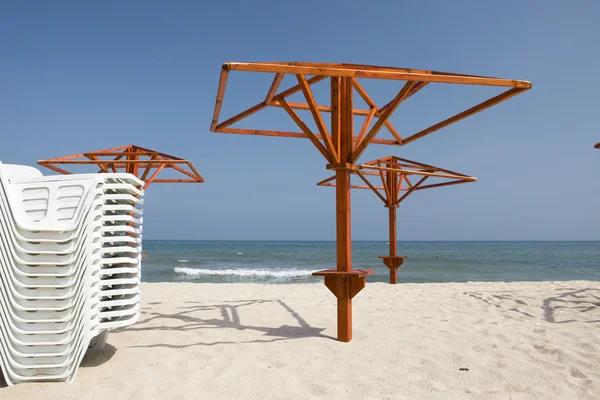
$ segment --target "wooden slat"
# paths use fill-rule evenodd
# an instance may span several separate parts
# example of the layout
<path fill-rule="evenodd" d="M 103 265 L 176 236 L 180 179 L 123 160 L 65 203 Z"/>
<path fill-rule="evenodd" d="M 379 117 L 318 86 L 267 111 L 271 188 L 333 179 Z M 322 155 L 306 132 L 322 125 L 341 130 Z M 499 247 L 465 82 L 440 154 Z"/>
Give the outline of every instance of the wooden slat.
<path fill-rule="evenodd" d="M 143 181 L 145 181 L 150 170 L 152 164 L 148 164 L 145 168 L 145 170 L 141 178 L 139 178 Z M 152 156 L 151 160 L 155 160 L 158 156 L 157 154 Z"/>
<path fill-rule="evenodd" d="M 101 171 L 106 172 L 104 173 L 109 173 L 109 172 L 108 168 L 104 165 L 102 164 L 98 164 L 99 168 L 100 166 Z M 87 155 L 88 158 L 93 161 L 99 161 L 97 157 L 93 155 Z"/>
<path fill-rule="evenodd" d="M 356 171 L 356 173 L 367 185 L 384 203 L 385 204 L 387 204 L 387 200 L 380 194 L 378 189 L 371 184 L 363 175 L 361 172 L 362 171 Z"/>
<path fill-rule="evenodd" d="M 52 162 L 56 160 L 63 160 L 79 158 L 85 157 L 85 154 L 96 154 L 106 152 L 115 152 L 121 150 L 130 148 L 132 146 L 119 146 L 121 147 L 112 148 L 104 150 L 92 152 L 84 153 L 60 157 L 46 159 L 40 161 L 48 162 Z"/>
<path fill-rule="evenodd" d="M 317 108 L 316 102 L 304 75 L 296 75 L 298 81 L 301 87 L 301 90 L 306 100 L 312 115 L 326 147 L 332 159 L 339 163 L 339 156 L 328 132 L 320 112 Z"/>
<path fill-rule="evenodd" d="M 224 67 L 223 66 L 220 76 L 215 106 L 213 117 L 211 124 L 210 130 L 214 131 L 217 125 L 219 119 L 223 101 L 227 82 L 228 79 L 229 69 Z"/>
<path fill-rule="evenodd" d="M 145 189 L 156 179 L 158 175 L 163 169 L 166 165 L 167 164 L 161 164 L 154 173 L 149 180 L 145 183 L 144 188 Z"/>
<path fill-rule="evenodd" d="M 335 180 L 335 175 L 321 181 L 317 183 L 317 186 L 323 186 L 329 182 Z"/>
<path fill-rule="evenodd" d="M 170 159 L 184 161 L 188 161 L 181 158 L 170 155 L 162 152 L 158 152 L 138 146 L 134 145 L 133 148 L 137 150 L 143 151 L 143 152 L 152 154 L 156 153 L 165 159 Z"/>
<path fill-rule="evenodd" d="M 192 163 L 188 161 L 186 164 L 187 164 L 190 169 L 196 176 L 196 180 L 201 183 L 204 183 L 204 179 L 197 170 Z"/>
<path fill-rule="evenodd" d="M 83 153 L 83 156 L 89 158 L 93 156 L 97 158 L 98 157 L 131 156 L 136 156 L 140 157 L 147 156 L 149 157 L 155 154 L 160 154 L 159 152 L 149 151 L 128 151 L 120 152 L 98 151 L 95 152 L 89 152 Z M 70 156 L 69 159 L 73 159 Z M 67 157 L 63 159 L 68 159 Z"/>
<path fill-rule="evenodd" d="M 308 104 L 304 103 L 287 101 L 289 106 L 293 109 L 302 110 L 311 110 Z M 353 108 L 353 114 L 363 116 L 367 115 L 371 110 Z M 331 113 L 331 106 L 323 105 L 316 105 L 316 107 L 319 111 L 324 112 Z M 272 103 L 268 106 L 278 107 L 282 107 L 277 103 Z"/>
<path fill-rule="evenodd" d="M 470 176 L 450 170 L 418 162 L 410 160 L 397 157 L 393 157 L 394 161 L 393 162 L 402 168 L 402 167 L 406 166 L 410 168 L 414 168 L 414 166 L 418 166 L 432 169 L 436 171 L 444 172 L 452 175 L 456 175 L 470 178 Z M 406 165 L 401 164 L 405 163 Z M 409 164 L 412 166 L 408 166 Z"/>
<path fill-rule="evenodd" d="M 474 182 L 476 181 L 462 180 L 455 180 L 457 181 L 446 182 L 428 185 L 418 187 L 416 190 L 422 190 L 426 189 L 435 188 L 460 184 Z"/>
<path fill-rule="evenodd" d="M 196 181 L 200 181 L 198 178 L 198 177 L 182 168 L 177 165 L 170 165 L 170 167 L 196 180 Z"/>
<path fill-rule="evenodd" d="M 370 125 L 373 118 L 378 109 L 372 107 L 369 113 L 363 122 L 358 135 L 357 136 L 356 141 L 354 146 L 354 150 L 355 150 L 357 146 L 364 138 Z"/>
<path fill-rule="evenodd" d="M 50 164 L 46 163 L 38 162 L 38 164 L 55 171 L 66 175 L 73 174 L 70 172 L 65 170 Z"/>
<path fill-rule="evenodd" d="M 403 145 L 407 144 L 443 128 L 461 120 L 484 110 L 492 106 L 508 99 L 524 91 L 524 89 L 514 88 L 506 91 L 473 107 L 436 124 L 419 132 L 408 137 L 402 141 Z"/>
<path fill-rule="evenodd" d="M 56 160 L 51 162 L 54 164 L 68 164 L 73 165 L 108 164 L 114 164 L 116 160 L 99 160 L 95 161 L 89 160 Z M 117 164 L 151 164 L 161 162 L 159 163 L 175 164 L 179 164 L 183 163 L 182 160 L 154 160 L 156 161 L 148 160 L 119 160 Z"/>
<path fill-rule="evenodd" d="M 386 200 L 390 200 L 391 198 L 391 192 L 386 181 L 386 178 L 383 170 L 380 170 L 378 171 L 382 182 L 382 185 L 386 194 Z"/>
<path fill-rule="evenodd" d="M 408 81 L 403 87 L 398 94 L 394 99 L 392 104 L 388 108 L 381 116 L 365 137 L 360 143 L 357 147 L 352 156 L 353 162 L 357 162 L 356 161 L 364 151 L 371 141 L 379 131 L 383 125 L 389 118 L 403 100 L 408 93 L 412 88 L 415 83 L 414 81 Z"/>
<path fill-rule="evenodd" d="M 268 106 L 271 103 L 275 94 L 278 89 L 281 82 L 284 77 L 285 74 L 281 73 L 276 73 L 265 99 L 265 102 Z"/>
<path fill-rule="evenodd" d="M 339 157 L 339 152 L 341 145 L 340 128 L 341 124 L 340 115 L 340 93 L 341 78 L 335 77 L 331 77 L 330 80 L 331 114 L 331 123 L 332 139 L 335 148 L 338 152 L 338 159 Z"/>
<path fill-rule="evenodd" d="M 375 108 L 376 112 L 375 116 L 378 117 L 380 116 L 379 109 L 375 103 L 362 86 L 355 78 L 352 82 L 354 88 L 359 94 L 367 104 L 370 108 Z M 394 136 L 399 136 L 395 129 L 389 121 L 385 121 L 384 125 Z M 361 114 L 356 114 L 359 115 Z"/>
<path fill-rule="evenodd" d="M 428 74 L 413 72 L 397 72 L 378 70 L 359 70 L 336 68 L 331 68 L 324 66 L 313 67 L 305 66 L 283 65 L 260 63 L 244 63 L 232 62 L 227 64 L 230 70 L 234 70 L 256 72 L 278 72 L 296 74 L 303 74 L 325 76 L 332 76 L 356 78 L 387 79 L 392 80 L 418 81 L 457 84 L 478 85 L 487 86 L 500 86 L 529 89 L 531 86 L 530 82 L 516 80 L 486 77 L 482 77 L 455 75 Z"/>
<path fill-rule="evenodd" d="M 198 183 L 198 179 L 185 179 L 165 178 L 158 178 L 154 180 L 153 179 L 153 183 Z"/>
<path fill-rule="evenodd" d="M 407 197 L 419 187 L 423 182 L 429 178 L 429 176 L 423 176 L 420 180 L 407 191 L 404 195 L 400 197 L 396 203 L 396 205 L 398 205 Z"/>
<path fill-rule="evenodd" d="M 360 167 L 370 169 L 382 171 L 393 171 L 405 174 L 406 175 L 417 175 L 434 177 L 450 179 L 461 179 L 465 180 L 476 181 L 476 178 L 462 175 L 445 174 L 441 173 L 434 172 L 420 171 L 409 170 L 396 168 L 391 168 L 379 166 L 374 166 L 363 164 L 361 164 Z"/>
<path fill-rule="evenodd" d="M 256 135 L 278 137 L 295 138 L 299 138 L 306 139 L 306 135 L 300 132 L 280 131 L 265 130 L 259 129 L 226 128 L 219 130 L 219 133 L 237 134 Z M 382 139 L 374 138 L 371 143 L 376 144 L 394 145 L 398 145 L 397 140 Z M 316 139 L 321 139 L 320 135 L 315 135 Z"/>
<path fill-rule="evenodd" d="M 294 121 L 300 128 L 306 136 L 329 162 L 333 162 L 332 154 L 331 156 L 327 150 L 315 135 L 302 120 L 293 109 L 291 109 L 283 98 L 279 98 L 277 101 L 281 104 L 286 111 Z"/>
<path fill-rule="evenodd" d="M 500 79 L 502 78 L 477 75 L 445 72 L 441 71 L 407 68 L 384 66 L 379 66 L 350 63 L 333 63 L 311 62 L 262 62 L 268 64 L 290 65 L 319 67 L 326 66 L 334 68 L 369 70 L 379 70 L 393 72 L 407 72 L 427 74 L 440 75 L 463 76 L 470 76 L 484 78 L 493 78 Z"/>
<path fill-rule="evenodd" d="M 429 83 L 430 82 L 416 82 L 410 92 L 406 95 L 405 100 L 409 98 L 415 94 Z M 393 100 L 388 103 L 379 109 L 379 113 L 382 113 L 392 104 Z"/>
<path fill-rule="evenodd" d="M 263 109 L 269 105 L 264 101 L 263 101 L 238 114 L 219 124 L 210 130 L 218 132 L 224 128 L 229 126 Z M 284 98 L 296 93 L 301 90 L 300 84 L 298 84 L 278 94 L 273 97 L 272 101 L 276 101 Z M 309 85 L 313 84 L 325 79 L 325 76 L 316 76 L 311 78 L 307 81 Z"/>
<path fill-rule="evenodd" d="M 402 185 L 405 174 L 400 173 L 397 180 L 396 196 L 400 196 L 402 189 Z M 397 201 L 399 199 L 397 198 L 393 200 Z"/>

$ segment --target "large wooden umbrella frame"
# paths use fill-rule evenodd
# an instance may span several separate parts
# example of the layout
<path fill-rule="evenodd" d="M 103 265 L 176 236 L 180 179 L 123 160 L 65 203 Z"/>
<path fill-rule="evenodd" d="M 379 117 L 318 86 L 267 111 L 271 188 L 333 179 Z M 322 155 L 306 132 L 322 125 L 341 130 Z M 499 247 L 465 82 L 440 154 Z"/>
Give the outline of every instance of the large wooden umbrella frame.
<path fill-rule="evenodd" d="M 365 184 L 351 184 L 350 187 L 354 189 L 369 189 L 373 191 L 388 209 L 389 223 L 389 255 L 380 257 L 385 265 L 389 268 L 390 284 L 397 284 L 397 270 L 403 263 L 406 256 L 397 256 L 397 225 L 396 210 L 407 197 L 417 191 L 471 182 L 475 182 L 476 178 L 445 169 L 393 156 L 389 156 L 361 164 L 352 173 L 360 178 Z M 336 175 L 317 183 L 318 186 L 336 187 Z M 429 179 L 433 179 L 437 182 L 425 185 L 423 184 Z M 372 183 L 372 179 L 381 179 L 381 184 Z M 413 184 L 410 177 L 419 178 Z"/>
<path fill-rule="evenodd" d="M 222 65 L 211 129 L 212 132 L 299 138 L 309 138 L 327 161 L 327 169 L 334 170 L 336 178 L 336 222 L 337 268 L 313 273 L 318 276 L 324 276 L 325 284 L 337 298 L 337 311 L 338 341 L 349 342 L 352 338 L 352 298 L 365 287 L 365 277 L 374 271 L 368 270 L 353 270 L 351 256 L 351 227 L 350 174 L 357 169 L 356 162 L 370 143 L 405 145 L 458 121 L 477 113 L 531 88 L 531 84 L 525 81 L 420 70 L 350 64 L 306 63 L 285 62 L 251 63 L 230 62 Z M 475 106 L 407 137 L 402 137 L 388 120 L 401 103 L 431 83 L 461 84 L 506 87 L 506 91 Z M 228 78 L 230 71 L 240 71 L 273 73 L 274 77 L 264 99 L 246 110 L 222 122 L 219 119 Z M 301 131 L 284 131 L 257 129 L 235 128 L 232 125 L 267 107 L 282 107 Z M 358 80 L 363 78 L 406 81 L 395 97 L 382 107 L 378 107 Z M 318 105 L 310 87 L 328 78 L 330 82 L 330 105 Z M 304 122 L 295 110 L 309 110 L 318 129 L 318 133 L 312 131 Z M 299 83 L 283 91 L 277 92 L 285 74 L 292 74 Z M 370 109 L 354 108 L 353 99 L 354 90 L 365 102 Z M 302 91 L 306 103 L 289 102 L 287 97 Z M 354 115 L 366 117 L 356 136 L 354 134 Z M 393 135 L 393 140 L 375 138 L 383 126 Z M 325 125 L 322 112 L 331 113 L 330 132 Z"/>
<path fill-rule="evenodd" d="M 152 150 L 133 145 L 128 145 L 114 148 L 37 161 L 38 164 L 63 174 L 72 174 L 62 167 L 66 165 L 95 165 L 100 168 L 99 173 L 118 172 L 124 172 L 131 173 L 145 182 L 144 190 L 152 183 L 201 183 L 205 181 L 190 161 Z M 176 170 L 187 178 L 174 179 L 170 178 L 159 178 L 159 174 L 166 169 Z"/>

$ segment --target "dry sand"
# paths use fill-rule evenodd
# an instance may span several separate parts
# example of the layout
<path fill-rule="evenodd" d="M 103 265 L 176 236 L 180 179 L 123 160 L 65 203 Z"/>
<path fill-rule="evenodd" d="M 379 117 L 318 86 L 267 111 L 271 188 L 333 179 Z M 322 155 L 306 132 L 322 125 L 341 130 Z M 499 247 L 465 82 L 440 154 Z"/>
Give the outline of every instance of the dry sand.
<path fill-rule="evenodd" d="M 143 285 L 144 304 L 141 319 L 137 325 L 109 335 L 109 343 L 103 352 L 87 356 L 73 384 L 26 384 L 0 389 L 0 399 L 359 399 L 546 399 L 600 398 L 600 282 L 575 281 L 571 282 L 511 283 L 401 284 L 394 286 L 379 283 L 369 284 L 354 300 L 354 340 L 348 344 L 335 341 L 335 301 L 322 284 L 306 285 L 211 284 L 164 283 Z"/>

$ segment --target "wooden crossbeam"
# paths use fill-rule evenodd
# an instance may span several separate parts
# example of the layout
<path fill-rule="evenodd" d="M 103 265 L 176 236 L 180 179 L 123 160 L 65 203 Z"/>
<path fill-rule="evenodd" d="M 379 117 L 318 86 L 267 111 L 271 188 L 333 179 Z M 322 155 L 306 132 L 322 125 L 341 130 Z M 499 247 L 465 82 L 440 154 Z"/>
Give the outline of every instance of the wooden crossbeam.
<path fill-rule="evenodd" d="M 288 64 L 231 62 L 226 64 L 227 68 L 231 70 L 258 72 L 280 72 L 294 74 L 319 75 L 322 76 L 379 79 L 413 81 L 433 82 L 455 84 L 510 87 L 526 89 L 532 88 L 530 82 L 499 78 L 470 76 L 453 74 L 412 72 L 400 71 L 373 70 L 330 67 L 324 64 L 317 67 L 301 65 L 301 62 L 294 65 Z"/>

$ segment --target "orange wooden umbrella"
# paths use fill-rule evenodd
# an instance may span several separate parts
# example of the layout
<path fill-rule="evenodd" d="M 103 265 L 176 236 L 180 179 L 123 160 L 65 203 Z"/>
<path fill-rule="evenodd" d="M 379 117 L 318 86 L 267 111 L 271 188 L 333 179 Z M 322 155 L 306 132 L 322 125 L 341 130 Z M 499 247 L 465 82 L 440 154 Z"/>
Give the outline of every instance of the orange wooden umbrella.
<path fill-rule="evenodd" d="M 351 173 L 361 179 L 363 184 L 350 184 L 351 188 L 372 190 L 383 202 L 389 213 L 389 240 L 390 250 L 389 255 L 379 257 L 389 269 L 390 275 L 390 284 L 397 284 L 397 270 L 403 263 L 406 256 L 397 256 L 397 231 L 396 210 L 405 199 L 415 191 L 477 181 L 475 178 L 452 171 L 429 165 L 393 156 L 389 156 L 361 164 Z M 335 187 L 337 182 L 335 175 L 318 183 L 317 185 Z M 381 183 L 372 183 L 373 179 L 381 179 Z M 414 184 L 411 179 L 415 179 Z M 423 184 L 428 180 L 428 184 Z"/>
<path fill-rule="evenodd" d="M 338 320 L 338 340 L 348 342 L 352 339 L 352 299 L 366 284 L 365 278 L 372 270 L 352 270 L 350 180 L 351 173 L 359 168 L 356 163 L 367 147 L 373 143 L 403 146 L 510 98 L 531 88 L 531 84 L 526 81 L 402 68 L 363 65 L 301 62 L 278 62 L 256 63 L 231 62 L 222 65 L 211 128 L 211 132 L 298 138 L 308 138 L 327 161 L 327 169 L 335 171 L 336 181 L 336 225 L 337 269 L 316 272 L 315 275 L 324 276 L 325 284 L 337 298 Z M 429 127 L 409 135 L 401 135 L 391 123 L 390 118 L 399 105 L 429 85 L 448 84 L 494 86 L 507 89 L 485 101 Z M 259 102 L 247 109 L 221 122 L 220 115 L 229 75 L 233 71 L 274 74 L 272 82 L 265 95 Z M 299 130 L 287 131 L 233 127 L 248 117 L 269 107 L 283 108 Z M 361 82 L 369 79 L 390 81 L 389 85 L 398 85 L 398 92 L 390 101 L 379 107 L 367 92 Z M 316 83 L 329 80 L 329 104 L 318 104 L 311 89 Z M 318 132 L 312 130 L 302 119 L 296 110 L 310 111 Z M 282 91 L 278 89 L 286 75 L 292 76 L 298 83 Z M 369 108 L 355 108 L 353 99 L 355 93 L 363 99 Z M 384 126 L 394 139 L 376 138 Z M 364 121 L 356 133 L 354 127 L 354 116 L 364 117 Z M 301 92 L 305 102 L 294 102 L 289 99 L 292 95 Z M 330 114 L 330 122 L 327 127 L 322 113 Z"/>
<path fill-rule="evenodd" d="M 118 172 L 125 172 L 133 174 L 145 182 L 144 190 L 152 183 L 201 183 L 205 181 L 190 161 L 152 150 L 133 145 L 119 147 L 48 159 L 38 161 L 38 164 L 63 174 L 69 174 L 73 173 L 64 169 L 64 165 L 95 165 L 100 168 L 99 173 Z M 174 170 L 187 177 L 181 179 L 159 178 L 159 174 L 166 169 Z"/>

